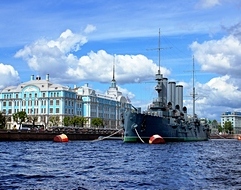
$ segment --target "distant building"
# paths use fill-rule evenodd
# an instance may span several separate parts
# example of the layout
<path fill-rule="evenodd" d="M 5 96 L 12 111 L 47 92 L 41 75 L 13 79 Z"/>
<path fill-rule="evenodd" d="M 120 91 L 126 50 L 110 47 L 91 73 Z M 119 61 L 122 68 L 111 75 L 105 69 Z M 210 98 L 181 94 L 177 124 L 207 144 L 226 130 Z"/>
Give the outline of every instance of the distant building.
<path fill-rule="evenodd" d="M 42 80 L 38 75 L 35 79 L 32 74 L 30 81 L 22 83 L 17 86 L 10 86 L 3 89 L 0 94 L 0 110 L 8 116 L 7 128 L 11 129 L 15 126 L 19 125 L 13 121 L 12 114 L 16 113 L 20 111 L 24 111 L 28 114 L 29 121 L 26 121 L 27 124 L 31 124 L 33 119 L 36 118 L 35 125 L 42 125 L 46 127 L 51 125 L 50 121 L 53 116 L 58 119 L 54 122 L 61 124 L 65 116 L 77 115 L 81 115 L 81 107 L 76 106 L 81 104 L 81 100 L 76 98 L 76 93 L 68 87 L 57 84 L 54 84 L 49 81 L 49 75 L 46 75 L 46 79 Z"/>
<path fill-rule="evenodd" d="M 88 84 L 85 85 L 74 89 L 78 97 L 81 97 L 82 101 L 83 112 L 82 114 L 87 120 L 86 126 L 89 127 L 91 126 L 91 122 L 93 118 L 99 118 L 103 119 L 105 128 L 107 126 L 111 128 L 118 128 L 119 125 L 120 127 L 121 113 L 124 109 L 125 110 L 131 109 L 131 105 L 128 101 L 126 97 L 123 96 L 121 92 L 119 92 L 114 79 L 113 78 L 111 87 L 107 90 L 106 94 L 102 94 L 96 93 L 96 91 L 90 88 L 89 88 Z"/>
<path fill-rule="evenodd" d="M 36 78 L 32 75 L 30 81 L 22 83 L 17 86 L 10 86 L 3 89 L 0 93 L 0 109 L 7 117 L 7 129 L 12 129 L 18 125 L 13 119 L 12 115 L 20 111 L 24 111 L 27 113 L 29 120 L 24 124 L 32 124 L 35 117 L 35 125 L 42 125 L 46 128 L 53 126 L 63 126 L 63 119 L 68 116 L 70 117 L 77 116 L 85 117 L 87 121 L 84 127 L 91 127 L 91 122 L 93 118 L 101 118 L 104 122 L 104 127 L 109 128 L 116 128 L 120 127 L 121 111 L 125 109 L 131 109 L 131 105 L 127 99 L 118 90 L 113 73 L 113 79 L 110 87 L 105 94 L 97 94 L 94 89 L 89 88 L 87 84 L 81 87 L 76 87 L 73 89 L 58 84 L 54 84 L 49 81 L 49 75 L 46 75 L 46 79 L 44 80 L 37 76 Z"/>
<path fill-rule="evenodd" d="M 232 125 L 234 134 L 240 134 L 241 132 L 241 112 L 224 112 L 221 116 L 221 125 L 223 128 L 226 121 L 230 121 Z"/>

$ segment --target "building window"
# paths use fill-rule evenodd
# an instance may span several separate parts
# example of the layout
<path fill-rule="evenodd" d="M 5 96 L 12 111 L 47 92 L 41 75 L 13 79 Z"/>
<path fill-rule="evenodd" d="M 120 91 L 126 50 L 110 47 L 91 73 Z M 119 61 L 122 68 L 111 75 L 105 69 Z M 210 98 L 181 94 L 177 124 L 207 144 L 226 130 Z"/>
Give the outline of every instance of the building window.
<path fill-rule="evenodd" d="M 41 94 L 44 96 L 42 97 L 45 97 L 45 93 Z"/>
<path fill-rule="evenodd" d="M 50 105 L 53 105 L 53 100 L 50 100 Z"/>
<path fill-rule="evenodd" d="M 34 106 L 36 106 L 38 102 L 39 101 L 34 101 Z"/>
<path fill-rule="evenodd" d="M 56 105 L 59 105 L 59 100 L 56 100 Z"/>
<path fill-rule="evenodd" d="M 37 93 L 35 93 L 35 97 L 37 97 Z"/>
<path fill-rule="evenodd" d="M 50 108 L 50 113 L 53 113 L 53 108 Z"/>
<path fill-rule="evenodd" d="M 56 108 L 56 113 L 59 113 L 59 108 Z"/>
<path fill-rule="evenodd" d="M 12 102 L 9 102 L 9 106 L 12 106 Z"/>
<path fill-rule="evenodd" d="M 26 98 L 26 94 L 24 94 L 24 98 Z"/>
<path fill-rule="evenodd" d="M 4 100 L 3 105 L 4 106 L 6 106 L 6 102 Z"/>

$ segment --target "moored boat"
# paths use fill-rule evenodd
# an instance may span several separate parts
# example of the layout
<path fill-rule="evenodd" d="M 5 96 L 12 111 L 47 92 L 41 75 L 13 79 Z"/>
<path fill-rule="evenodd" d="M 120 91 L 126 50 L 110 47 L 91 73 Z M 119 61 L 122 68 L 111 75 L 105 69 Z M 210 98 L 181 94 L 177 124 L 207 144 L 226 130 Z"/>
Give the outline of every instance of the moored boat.
<path fill-rule="evenodd" d="M 178 85 L 174 82 L 168 82 L 168 78 L 164 78 L 160 71 L 160 57 L 159 59 L 159 68 L 156 77 L 157 84 L 155 88 L 157 92 L 158 96 L 157 97 L 148 108 L 146 111 L 142 112 L 140 108 L 133 107 L 132 111 L 127 111 L 123 113 L 123 118 L 124 138 L 124 142 L 148 142 L 151 136 L 156 134 L 161 136 L 166 142 L 171 141 L 203 141 L 209 139 L 209 128 L 208 124 L 203 121 L 199 120 L 195 112 L 195 89 L 193 84 L 193 116 L 188 118 L 187 113 L 187 108 L 184 106 L 183 108 L 183 86 Z M 160 52 L 160 30 L 159 33 L 159 45 L 158 49 Z"/>

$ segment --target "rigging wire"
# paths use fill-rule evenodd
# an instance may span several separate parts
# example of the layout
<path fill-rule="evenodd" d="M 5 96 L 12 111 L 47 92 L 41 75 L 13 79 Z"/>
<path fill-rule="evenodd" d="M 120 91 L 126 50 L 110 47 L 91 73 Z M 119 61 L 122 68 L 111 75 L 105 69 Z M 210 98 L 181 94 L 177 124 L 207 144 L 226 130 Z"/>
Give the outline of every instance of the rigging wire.
<path fill-rule="evenodd" d="M 124 130 L 122 129 L 119 130 L 108 136 L 101 138 L 96 139 L 90 142 L 95 142 L 99 141 L 110 138 L 112 136 Z"/>
<path fill-rule="evenodd" d="M 136 128 L 135 127 L 135 131 L 138 137 L 141 141 L 143 143 L 145 143 L 141 137 L 140 136 Z"/>

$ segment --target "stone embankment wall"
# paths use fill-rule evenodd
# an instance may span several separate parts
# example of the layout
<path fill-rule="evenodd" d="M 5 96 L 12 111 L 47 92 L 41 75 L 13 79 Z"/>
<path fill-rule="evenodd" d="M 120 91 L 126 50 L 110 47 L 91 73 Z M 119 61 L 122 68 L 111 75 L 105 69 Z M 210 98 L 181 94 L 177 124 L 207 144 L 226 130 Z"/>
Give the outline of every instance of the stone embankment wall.
<path fill-rule="evenodd" d="M 82 130 L 70 131 L 72 130 L 66 131 L 67 130 L 51 131 L 31 131 L 11 130 L 0 130 L 0 141 L 38 141 L 53 140 L 56 135 L 65 134 L 68 136 L 69 140 L 94 140 L 99 138 L 100 137 L 106 137 L 112 135 L 112 134 L 117 132 L 118 130 L 95 129 L 80 129 Z M 123 133 L 119 132 L 117 134 L 113 135 L 111 139 L 117 138 L 121 139 L 122 134 Z"/>
<path fill-rule="evenodd" d="M 211 134 L 210 137 L 212 139 L 237 139 L 239 135 L 240 137 L 241 135 L 241 134 L 221 134 L 223 135 L 215 134 Z"/>

